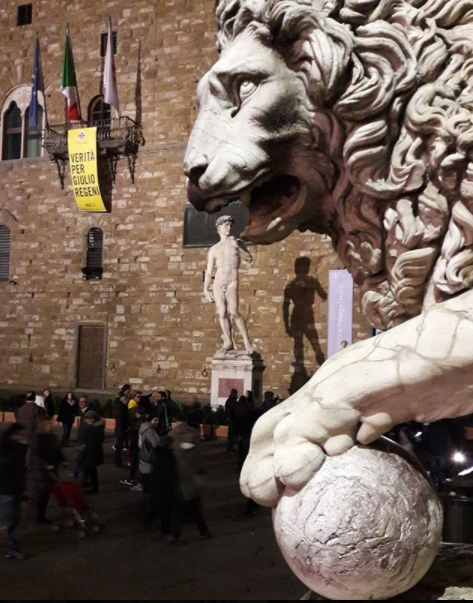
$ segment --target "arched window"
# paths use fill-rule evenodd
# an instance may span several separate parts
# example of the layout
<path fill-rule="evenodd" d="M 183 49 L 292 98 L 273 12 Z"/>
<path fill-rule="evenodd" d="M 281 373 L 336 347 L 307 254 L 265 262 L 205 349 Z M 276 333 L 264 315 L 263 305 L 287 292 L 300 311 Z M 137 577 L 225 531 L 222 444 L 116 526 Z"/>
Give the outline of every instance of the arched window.
<path fill-rule="evenodd" d="M 10 279 L 10 265 L 11 231 L 8 227 L 4 225 L 0 225 L 0 282 L 8 282 Z"/>
<path fill-rule="evenodd" d="M 41 107 L 38 107 L 37 114 L 37 118 L 38 126 L 36 127 L 32 126 L 29 119 L 29 108 L 27 111 L 26 118 L 27 132 L 26 149 L 25 157 L 40 157 L 42 153 L 42 137 L 43 111 Z"/>
<path fill-rule="evenodd" d="M 4 115 L 3 146 L 3 159 L 20 159 L 22 155 L 22 151 L 23 121 L 21 111 L 16 103 L 17 102 L 12 102 Z"/>
<path fill-rule="evenodd" d="M 104 102 L 103 95 L 101 95 L 94 98 L 91 102 L 89 106 L 89 122 L 93 125 L 99 125 L 103 123 L 111 120 L 111 106 Z"/>
<path fill-rule="evenodd" d="M 82 269 L 84 280 L 92 280 L 90 279 L 101 280 L 103 273 L 103 231 L 99 228 L 94 227 L 89 230 L 87 234 L 87 252 L 86 267 Z"/>
<path fill-rule="evenodd" d="M 2 154 L 2 160 L 10 160 L 31 157 L 38 157 L 43 154 L 42 141 L 42 135 L 45 124 L 44 97 L 42 91 L 38 95 L 38 128 L 31 128 L 29 122 L 29 107 L 31 100 L 31 86 L 21 85 L 12 90 L 5 99 L 1 108 Z"/>

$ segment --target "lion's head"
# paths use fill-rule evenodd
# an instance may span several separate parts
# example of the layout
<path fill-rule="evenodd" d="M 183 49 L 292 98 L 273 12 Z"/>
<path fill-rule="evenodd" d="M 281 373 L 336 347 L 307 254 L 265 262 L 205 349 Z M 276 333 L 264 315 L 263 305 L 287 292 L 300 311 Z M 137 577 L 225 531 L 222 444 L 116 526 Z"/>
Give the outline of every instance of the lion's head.
<path fill-rule="evenodd" d="M 239 198 L 249 207 L 251 220 L 244 236 L 265 245 L 283 239 L 296 229 L 330 234 L 337 251 L 361 288 L 363 308 L 374 325 L 386 329 L 419 313 L 424 305 L 437 302 L 473 286 L 473 64 L 472 55 L 473 13 L 469 0 L 298 0 L 222 0 L 217 7 L 219 60 L 203 79 L 198 90 L 200 113 L 189 143 L 185 164 L 189 199 L 199 210 L 214 211 Z"/>

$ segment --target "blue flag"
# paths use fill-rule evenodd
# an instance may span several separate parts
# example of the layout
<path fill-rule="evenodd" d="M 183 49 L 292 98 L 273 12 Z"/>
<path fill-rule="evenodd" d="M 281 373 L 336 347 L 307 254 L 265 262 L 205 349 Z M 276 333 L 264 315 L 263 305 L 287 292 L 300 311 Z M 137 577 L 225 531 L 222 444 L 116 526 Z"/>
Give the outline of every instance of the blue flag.
<path fill-rule="evenodd" d="M 44 93 L 43 77 L 42 76 L 40 60 L 40 53 L 39 40 L 37 36 L 36 41 L 32 81 L 32 92 L 29 113 L 29 119 L 31 127 L 37 128 L 39 124 L 38 123 L 38 109 L 39 105 L 38 100 L 38 92 L 40 91 Z"/>

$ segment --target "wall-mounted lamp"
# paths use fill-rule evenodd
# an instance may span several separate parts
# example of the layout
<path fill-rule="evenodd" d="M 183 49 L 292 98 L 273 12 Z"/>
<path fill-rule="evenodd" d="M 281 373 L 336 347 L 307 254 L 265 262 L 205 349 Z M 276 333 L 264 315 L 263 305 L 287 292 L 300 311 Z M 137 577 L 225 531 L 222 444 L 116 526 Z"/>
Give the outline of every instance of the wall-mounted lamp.
<path fill-rule="evenodd" d="M 156 369 L 156 373 L 159 374 L 161 372 L 161 368 L 159 364 Z"/>
<path fill-rule="evenodd" d="M 112 363 L 112 365 L 110 369 L 110 370 L 113 374 L 117 372 L 117 370 L 114 363 Z"/>
<path fill-rule="evenodd" d="M 201 374 L 205 378 L 209 376 L 208 368 L 205 365 L 204 368 Z"/>

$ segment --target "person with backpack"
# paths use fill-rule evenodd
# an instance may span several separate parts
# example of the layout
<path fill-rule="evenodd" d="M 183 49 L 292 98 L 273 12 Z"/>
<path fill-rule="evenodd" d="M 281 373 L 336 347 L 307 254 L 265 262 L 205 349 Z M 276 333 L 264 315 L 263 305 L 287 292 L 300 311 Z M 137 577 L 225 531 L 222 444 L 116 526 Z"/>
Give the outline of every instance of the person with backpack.
<path fill-rule="evenodd" d="M 157 411 L 159 420 L 158 425 L 157 431 L 159 436 L 167 435 L 171 431 L 172 427 L 172 422 L 173 418 L 174 410 L 172 402 L 168 397 L 165 391 L 161 391 L 157 394 L 159 395 L 158 402 Z"/>
<path fill-rule="evenodd" d="M 138 439 L 139 443 L 139 470 L 142 477 L 142 481 L 141 485 L 143 490 L 147 492 L 147 483 L 149 476 L 153 471 L 153 467 L 150 460 L 152 450 L 159 445 L 160 439 L 157 430 L 159 421 L 159 417 L 157 413 L 151 413 L 147 418 L 140 426 Z"/>

